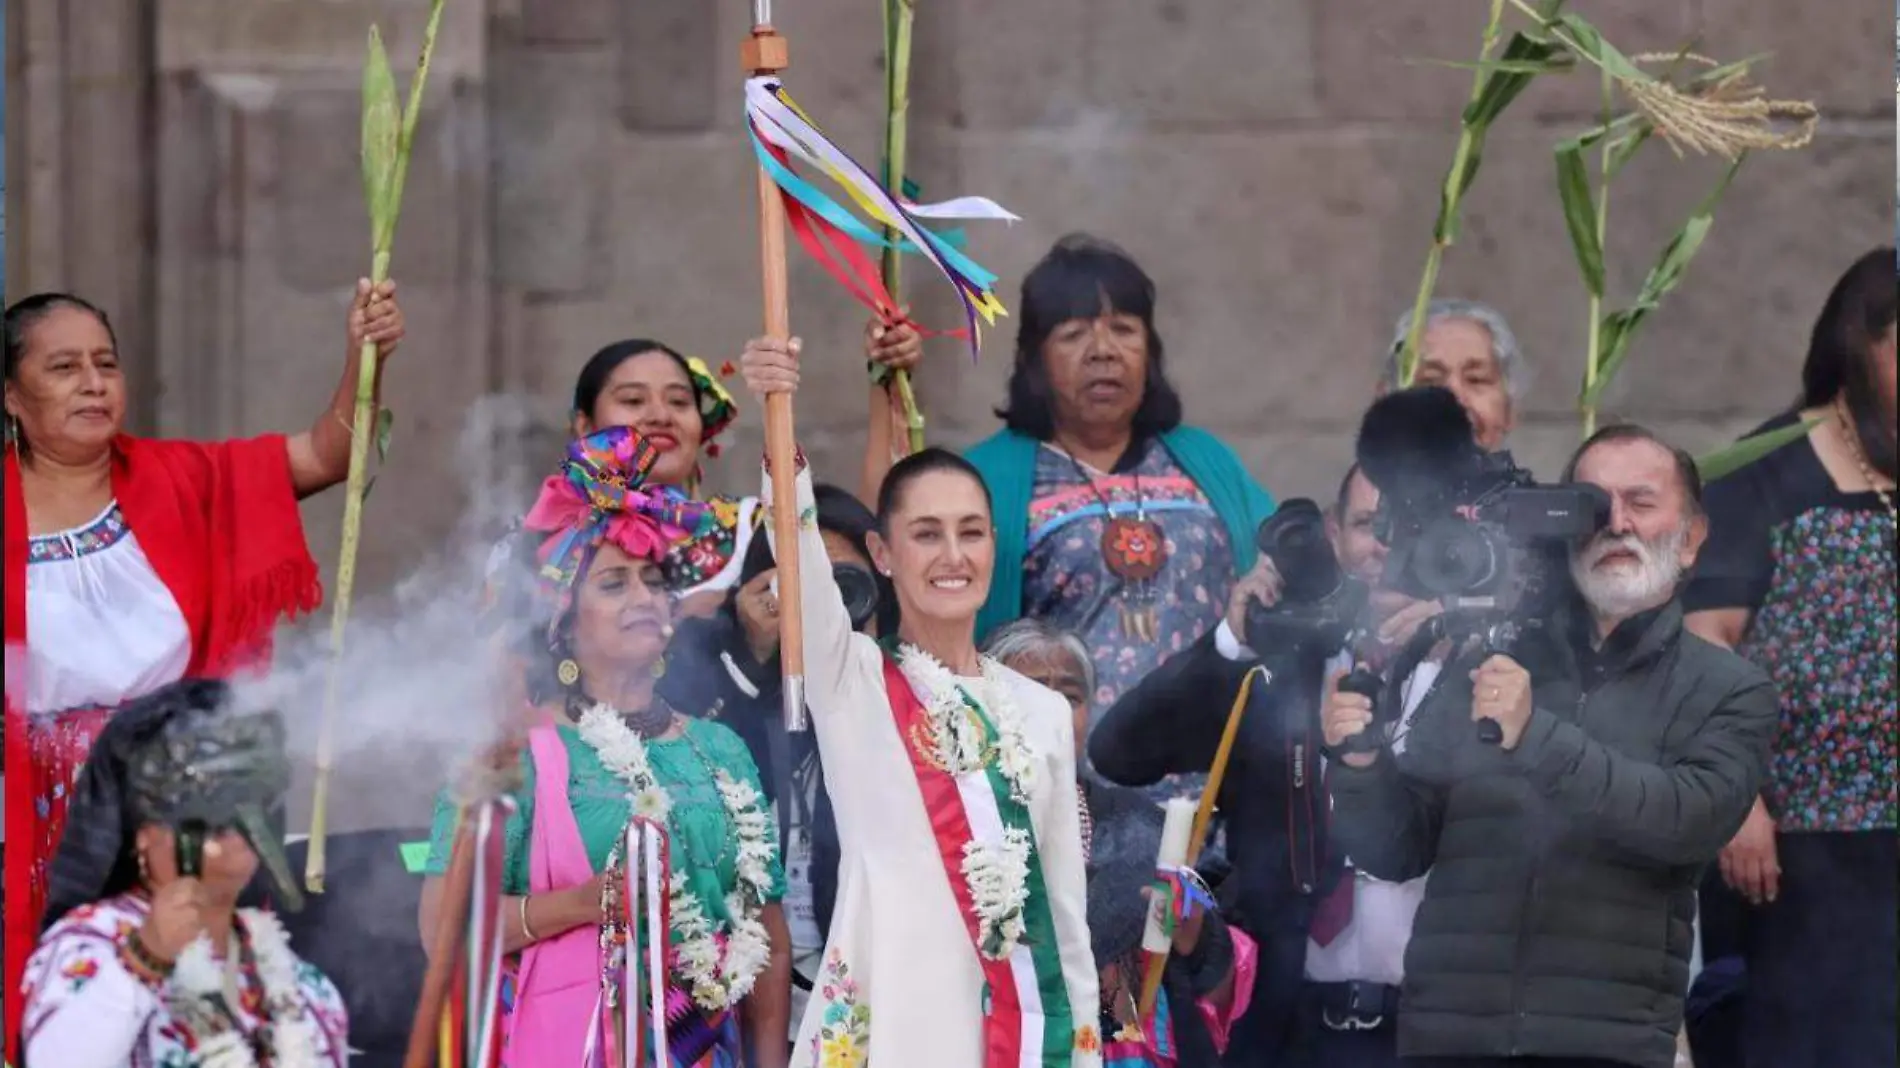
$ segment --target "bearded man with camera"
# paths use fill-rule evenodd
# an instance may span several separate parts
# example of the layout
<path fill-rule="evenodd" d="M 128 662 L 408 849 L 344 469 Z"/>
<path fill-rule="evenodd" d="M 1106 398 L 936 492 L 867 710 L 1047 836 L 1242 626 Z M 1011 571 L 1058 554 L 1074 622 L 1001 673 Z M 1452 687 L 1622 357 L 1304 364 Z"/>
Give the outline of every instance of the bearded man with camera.
<path fill-rule="evenodd" d="M 1380 702 L 1334 675 L 1321 721 L 1331 757 L 1332 837 L 1363 872 L 1397 882 L 1431 872 L 1405 957 L 1398 1049 L 1413 1065 L 1458 1068 L 1518 1064 L 1549 1068 L 1672 1068 L 1681 1023 L 1699 875 L 1738 828 L 1764 779 L 1777 713 L 1772 685 L 1757 667 L 1684 631 L 1677 591 L 1707 533 L 1696 467 L 1685 454 L 1638 427 L 1601 430 L 1575 454 L 1562 481 L 1607 498 L 1607 523 L 1581 544 L 1570 543 L 1564 568 L 1541 569 L 1528 549 L 1509 562 L 1516 617 L 1485 631 L 1447 629 L 1456 647 L 1407 724 L 1402 754 L 1382 745 L 1394 733 Z M 1410 548 L 1421 574 L 1467 573 L 1483 544 L 1453 537 Z M 1539 487 L 1489 528 L 1506 531 L 1517 523 L 1576 515 L 1555 487 Z M 1485 529 L 1483 500 L 1457 513 Z"/>

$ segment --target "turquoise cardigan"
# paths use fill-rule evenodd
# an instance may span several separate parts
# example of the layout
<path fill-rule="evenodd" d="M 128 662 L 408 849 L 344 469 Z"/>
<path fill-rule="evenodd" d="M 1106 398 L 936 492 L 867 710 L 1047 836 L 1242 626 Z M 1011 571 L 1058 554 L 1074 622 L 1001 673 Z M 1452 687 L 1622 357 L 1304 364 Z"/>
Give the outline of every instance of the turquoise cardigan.
<path fill-rule="evenodd" d="M 1027 546 L 1027 522 L 1039 441 L 1006 428 L 971 447 L 964 455 L 984 475 L 991 497 L 996 529 L 996 557 L 989 597 L 976 619 L 979 641 L 995 627 L 1022 616 L 1023 565 Z M 1238 577 L 1252 568 L 1256 554 L 1255 532 L 1260 522 L 1275 512 L 1275 500 L 1246 471 L 1236 454 L 1210 432 L 1184 425 L 1162 435 L 1161 440 L 1206 497 L 1226 528 Z"/>

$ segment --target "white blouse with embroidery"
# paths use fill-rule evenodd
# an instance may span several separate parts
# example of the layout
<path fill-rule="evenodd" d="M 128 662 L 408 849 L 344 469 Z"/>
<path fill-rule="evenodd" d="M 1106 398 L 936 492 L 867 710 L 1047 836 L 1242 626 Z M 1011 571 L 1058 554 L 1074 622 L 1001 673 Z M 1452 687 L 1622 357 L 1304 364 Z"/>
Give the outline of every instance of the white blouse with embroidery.
<path fill-rule="evenodd" d="M 153 568 L 115 502 L 82 527 L 30 538 L 26 603 L 28 635 L 26 709 L 32 715 L 80 707 L 113 706 L 182 678 L 191 656 L 191 635 L 178 603 Z"/>
<path fill-rule="evenodd" d="M 142 898 L 127 894 L 75 909 L 43 934 L 27 966 L 24 984 L 23 1047 L 27 1064 L 52 1068 L 200 1068 L 197 1037 L 174 1017 L 167 1004 L 174 982 L 156 990 L 139 979 L 121 962 L 120 947 L 143 923 L 149 906 Z M 322 1068 L 347 1068 L 347 1014 L 341 996 L 329 979 L 307 961 L 294 960 L 297 985 L 306 1013 L 315 1021 L 318 1046 L 311 1063 Z M 263 1026 L 264 988 L 259 976 L 246 970 L 239 977 L 238 1025 L 247 1036 Z"/>

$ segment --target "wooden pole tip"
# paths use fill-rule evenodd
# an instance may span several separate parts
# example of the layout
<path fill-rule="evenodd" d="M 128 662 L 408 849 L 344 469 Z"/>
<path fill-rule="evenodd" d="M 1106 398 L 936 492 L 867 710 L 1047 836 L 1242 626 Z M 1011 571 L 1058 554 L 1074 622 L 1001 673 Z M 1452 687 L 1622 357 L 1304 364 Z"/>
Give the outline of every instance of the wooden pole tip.
<path fill-rule="evenodd" d="M 776 74 L 789 67 L 789 46 L 787 41 L 770 26 L 761 26 L 754 29 L 742 46 L 742 65 L 744 69 L 760 75 Z"/>

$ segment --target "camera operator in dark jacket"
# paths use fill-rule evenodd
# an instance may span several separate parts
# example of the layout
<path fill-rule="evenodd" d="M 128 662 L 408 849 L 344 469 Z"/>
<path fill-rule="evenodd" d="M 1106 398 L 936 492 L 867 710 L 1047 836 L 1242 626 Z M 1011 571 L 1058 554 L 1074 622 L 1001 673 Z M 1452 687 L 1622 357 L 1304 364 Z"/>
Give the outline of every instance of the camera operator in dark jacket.
<path fill-rule="evenodd" d="M 1323 838 L 1326 819 L 1317 727 L 1328 662 L 1344 657 L 1344 627 L 1307 627 L 1309 616 L 1357 615 L 1356 605 L 1325 606 L 1337 576 L 1367 584 L 1377 579 L 1385 551 L 1370 530 L 1376 493 L 1355 465 L 1342 480 L 1336 500 L 1323 518 L 1315 508 L 1304 523 L 1294 518 L 1304 502 L 1288 501 L 1269 526 L 1305 527 L 1296 539 L 1304 546 L 1278 567 L 1270 550 L 1235 589 L 1224 622 L 1145 678 L 1110 709 L 1091 734 L 1089 754 L 1098 774 L 1122 785 L 1142 786 L 1174 774 L 1205 773 L 1213 763 L 1232 703 L 1247 672 L 1258 663 L 1272 675 L 1255 683 L 1218 799 L 1231 871 L 1220 893 L 1232 921 L 1255 938 L 1261 955 L 1252 1008 L 1239 1022 L 1227 1065 L 1284 1064 L 1282 1053 L 1318 1011 L 1315 984 L 1307 981 L 1309 922 L 1316 906 L 1341 882 L 1342 866 Z M 1372 613 L 1382 625 L 1375 639 L 1401 647 L 1436 606 L 1375 593 Z M 1341 1005 L 1341 1026 L 1390 1043 L 1391 1023 L 1381 1008 L 1367 1006 L 1363 1019 L 1350 1019 Z M 1318 612 L 1267 610 L 1320 600 Z M 1338 565 L 1326 579 L 1325 559 L 1297 559 L 1314 552 L 1329 555 Z M 1280 574 L 1280 566 L 1303 578 L 1290 582 Z"/>
<path fill-rule="evenodd" d="M 1598 485 L 1612 500 L 1609 526 L 1569 556 L 1577 597 L 1516 658 L 1482 653 L 1454 657 L 1412 720 L 1404 754 L 1345 753 L 1331 774 L 1335 837 L 1366 872 L 1395 881 L 1432 870 L 1407 953 L 1399 1035 L 1400 1051 L 1421 1065 L 1626 1066 L 1672 1068 L 1682 1017 L 1699 874 L 1739 827 L 1762 782 L 1777 715 L 1773 689 L 1759 668 L 1684 631 L 1676 592 L 1707 532 L 1694 462 L 1645 430 L 1624 426 L 1599 431 L 1574 456 L 1564 479 Z M 1333 748 L 1364 732 L 1374 717 L 1365 697 L 1334 690 L 1324 716 L 1325 742 Z M 1492 720 L 1502 740 L 1486 745 L 1475 727 Z"/>
<path fill-rule="evenodd" d="M 814 734 L 786 732 L 781 709 L 781 669 L 778 659 L 778 600 L 772 583 L 774 563 L 767 537 L 753 537 L 739 579 L 720 611 L 709 617 L 683 619 L 670 646 L 658 691 L 679 708 L 705 708 L 743 739 L 760 770 L 765 795 L 776 808 L 787 881 L 784 903 L 793 944 L 794 1031 L 802 1020 L 802 1007 L 819 969 L 836 896 L 841 845 Z M 885 580 L 872 569 L 865 536 L 876 526 L 872 513 L 847 491 L 823 483 L 815 488 L 816 518 L 854 621 L 868 634 L 895 632 L 896 601 Z"/>

